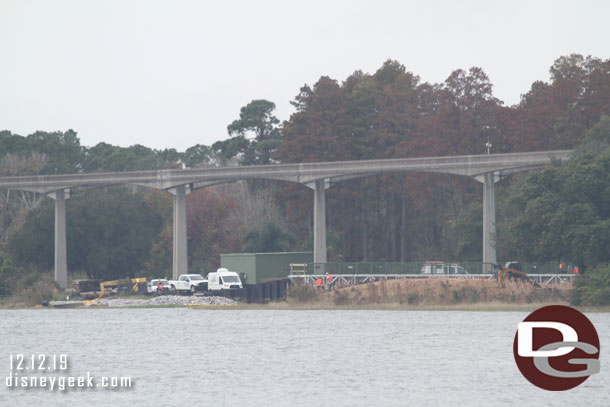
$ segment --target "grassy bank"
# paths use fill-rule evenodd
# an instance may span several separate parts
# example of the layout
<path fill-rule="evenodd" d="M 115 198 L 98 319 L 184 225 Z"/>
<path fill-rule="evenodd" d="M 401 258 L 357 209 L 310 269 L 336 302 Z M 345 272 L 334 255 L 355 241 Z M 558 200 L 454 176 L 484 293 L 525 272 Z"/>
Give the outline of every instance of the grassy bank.
<path fill-rule="evenodd" d="M 439 279 L 425 279 L 383 280 L 378 282 L 342 288 L 331 291 L 321 290 L 305 285 L 297 285 L 290 287 L 286 301 L 263 304 L 238 304 L 230 306 L 209 305 L 203 306 L 190 306 L 189 308 L 210 310 L 231 309 L 264 310 L 366 310 L 443 311 L 506 311 L 529 312 L 546 305 L 557 304 L 569 305 L 573 289 L 572 285 L 534 287 L 530 284 L 519 282 L 508 282 L 501 285 L 491 280 Z M 21 296 L 0 299 L 0 308 L 9 309 L 31 308 L 40 303 L 35 303 L 33 299 L 40 299 L 37 293 L 28 300 Z M 595 307 L 589 306 L 576 307 L 587 312 L 610 312 L 610 306 Z M 176 305 L 147 306 L 142 308 L 181 307 Z M 125 297 L 120 298 L 144 298 L 141 296 Z"/>
<path fill-rule="evenodd" d="M 540 304 L 568 304 L 572 289 L 570 285 L 537 287 L 523 282 L 511 281 L 501 284 L 491 280 L 443 279 L 418 279 L 384 280 L 372 283 L 337 289 L 332 291 L 320 290 L 306 285 L 294 286 L 289 289 L 287 303 L 294 305 L 321 307 L 338 306 L 355 307 L 368 307 L 385 308 L 383 307 L 430 309 L 446 308 L 483 309 L 503 307 L 520 308 L 530 308 Z"/>
<path fill-rule="evenodd" d="M 355 305 L 313 304 L 302 304 L 284 301 L 264 304 L 209 305 L 199 306 L 161 305 L 135 306 L 115 309 L 147 309 L 170 308 L 185 308 L 197 310 L 208 310 L 212 311 L 227 310 L 247 310 L 306 311 L 321 311 L 325 310 L 340 311 L 376 310 L 381 311 L 431 311 L 450 312 L 454 311 L 477 312 L 531 312 L 546 305 L 563 304 L 558 302 L 542 303 L 520 304 L 494 303 L 443 305 L 404 305 L 387 303 L 383 304 Z M 39 306 L 28 306 L 21 304 L 4 305 L 0 304 L 0 310 L 41 309 L 49 309 Z M 579 307 L 573 307 L 583 312 L 592 313 L 599 312 L 610 313 L 610 306 L 600 307 Z M 84 306 L 79 309 L 106 310 L 110 308 L 103 307 L 89 308 Z M 69 308 L 73 310 L 79 308 Z"/>
<path fill-rule="evenodd" d="M 30 308 L 39 305 L 44 301 L 57 300 L 63 300 L 67 296 L 59 291 L 57 284 L 53 280 L 52 276 L 47 273 L 29 273 L 14 282 L 13 286 L 8 295 L 0 297 L 0 309 L 13 308 Z"/>
<path fill-rule="evenodd" d="M 306 285 L 289 287 L 287 301 L 264 304 L 239 304 L 229 308 L 234 309 L 261 310 L 374 310 L 417 311 L 470 311 L 475 312 L 498 311 L 530 312 L 547 305 L 557 304 L 568 305 L 573 289 L 572 285 L 549 285 L 537 288 L 530 284 L 519 282 L 508 282 L 502 285 L 490 280 L 436 279 L 402 280 L 383 280 L 378 282 L 343 288 L 331 291 L 317 289 Z M 576 307 L 584 312 L 610 312 L 610 306 L 594 307 Z M 227 309 L 223 307 L 214 307 L 206 306 L 199 309 Z"/>
<path fill-rule="evenodd" d="M 497 303 L 477 304 L 443 305 L 410 305 L 390 303 L 358 305 L 337 305 L 330 303 L 326 304 L 322 303 L 308 304 L 295 303 L 286 301 L 263 304 L 240 304 L 229 307 L 232 309 L 253 310 L 301 310 L 305 311 L 310 310 L 369 310 L 392 311 L 477 311 L 485 312 L 490 311 L 531 311 L 552 303 L 514 304 Z M 226 307 L 210 306 L 193 308 L 208 309 L 226 309 Z"/>
<path fill-rule="evenodd" d="M 454 311 L 477 312 L 531 312 L 546 305 L 569 304 L 556 302 L 542 303 L 520 304 L 492 303 L 478 304 L 434 305 L 418 305 L 382 304 L 358 305 L 311 304 L 302 304 L 284 301 L 264 304 L 239 304 L 231 306 L 209 306 L 197 307 L 193 306 L 188 308 L 210 310 L 225 310 L 229 309 L 240 310 L 275 310 L 280 311 L 284 310 L 301 311 L 356 311 L 360 310 L 395 311 L 431 311 L 450 312 Z M 597 312 L 610 313 L 610 307 L 573 307 L 583 312 L 589 312 L 593 313 Z"/>

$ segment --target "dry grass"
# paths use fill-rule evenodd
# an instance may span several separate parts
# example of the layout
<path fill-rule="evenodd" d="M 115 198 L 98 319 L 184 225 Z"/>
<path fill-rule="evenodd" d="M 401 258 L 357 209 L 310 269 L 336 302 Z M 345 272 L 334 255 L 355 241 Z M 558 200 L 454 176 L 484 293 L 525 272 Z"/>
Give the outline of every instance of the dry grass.
<path fill-rule="evenodd" d="M 46 273 L 44 274 L 31 274 L 19 281 L 11 296 L 5 297 L 0 297 L 0 308 L 24 308 L 38 306 L 44 301 L 49 301 L 59 294 L 56 284 L 50 274 Z"/>
<path fill-rule="evenodd" d="M 302 304 L 306 304 L 315 303 L 319 301 L 321 291 L 312 286 L 307 284 L 293 284 L 288 287 L 287 294 L 287 301 L 291 303 Z"/>
<path fill-rule="evenodd" d="M 473 304 L 528 304 L 553 302 L 558 303 L 567 303 L 569 299 L 571 286 L 545 286 L 538 289 L 527 283 L 516 281 L 507 282 L 501 285 L 491 280 L 478 280 L 429 278 L 422 279 L 383 280 L 378 282 L 338 289 L 325 296 L 332 296 L 334 304 L 339 306 L 354 305 L 389 304 L 419 306 L 449 306 Z"/>

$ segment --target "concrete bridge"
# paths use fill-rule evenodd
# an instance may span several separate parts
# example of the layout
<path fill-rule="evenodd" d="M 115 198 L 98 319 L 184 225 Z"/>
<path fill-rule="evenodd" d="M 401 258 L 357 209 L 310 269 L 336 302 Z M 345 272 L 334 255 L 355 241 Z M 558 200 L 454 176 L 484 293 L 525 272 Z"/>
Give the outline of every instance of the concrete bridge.
<path fill-rule="evenodd" d="M 0 188 L 35 192 L 47 195 L 55 200 L 55 280 L 64 288 L 67 284 L 66 231 L 65 202 L 72 194 L 99 187 L 130 184 L 165 190 L 174 195 L 173 242 L 173 278 L 188 272 L 187 255 L 186 197 L 190 191 L 212 185 L 250 179 L 278 180 L 303 184 L 314 190 L 314 263 L 327 263 L 325 190 L 337 182 L 369 176 L 403 172 L 428 172 L 460 175 L 471 177 L 483 184 L 483 263 L 496 263 L 495 236 L 495 183 L 508 175 L 548 165 L 554 159 L 567 160 L 572 151 L 540 151 L 542 152 L 414 158 L 291 164 L 277 164 L 256 166 L 224 167 L 180 170 L 166 170 L 33 176 L 0 177 Z"/>

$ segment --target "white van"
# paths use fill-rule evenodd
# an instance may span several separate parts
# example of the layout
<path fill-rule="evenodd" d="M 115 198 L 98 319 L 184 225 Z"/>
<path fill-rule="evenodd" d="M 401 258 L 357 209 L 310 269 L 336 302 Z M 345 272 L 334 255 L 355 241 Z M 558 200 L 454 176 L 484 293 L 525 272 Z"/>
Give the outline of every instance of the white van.
<path fill-rule="evenodd" d="M 238 274 L 225 268 L 219 268 L 216 272 L 212 272 L 208 274 L 207 278 L 208 286 L 208 290 L 210 291 L 226 289 L 236 289 L 243 288 L 242 283 Z"/>
<path fill-rule="evenodd" d="M 457 264 L 453 263 L 450 264 L 438 261 L 431 261 L 424 264 L 421 269 L 421 274 L 468 274 L 463 267 Z"/>
<path fill-rule="evenodd" d="M 421 274 L 443 274 L 445 273 L 444 268 L 444 262 L 440 261 L 427 261 L 422 267 L 420 271 Z"/>

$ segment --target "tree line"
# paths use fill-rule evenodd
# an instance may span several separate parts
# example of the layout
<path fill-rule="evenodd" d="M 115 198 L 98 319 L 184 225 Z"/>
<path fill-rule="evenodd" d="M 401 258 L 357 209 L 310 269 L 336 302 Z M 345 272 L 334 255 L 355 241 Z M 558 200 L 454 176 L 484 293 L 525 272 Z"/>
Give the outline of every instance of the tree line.
<path fill-rule="evenodd" d="M 240 110 L 238 118 L 227 126 L 227 138 L 209 146 L 198 144 L 180 153 L 174 149 L 155 150 L 141 145 L 118 147 L 103 142 L 91 147 L 81 146 L 76 132 L 39 132 L 23 137 L 7 131 L 0 132 L 0 174 L 17 175 L 143 170 L 153 169 L 435 156 L 485 153 L 489 141 L 492 153 L 580 148 L 576 159 L 504 181 L 497 188 L 498 257 L 525 261 L 568 260 L 590 266 L 608 261 L 608 208 L 610 183 L 606 153 L 610 108 L 610 61 L 575 54 L 558 58 L 550 68 L 550 82 L 536 81 L 516 106 L 506 106 L 493 95 L 493 85 L 481 67 L 455 71 L 442 83 L 426 83 L 397 61 L 388 60 L 373 74 L 356 71 L 342 82 L 325 76 L 312 85 L 304 85 L 292 101 L 295 111 L 283 124 L 274 115 L 275 104 L 266 100 L 254 100 Z M 481 187 L 473 179 L 443 174 L 408 173 L 366 178 L 342 182 L 327 191 L 327 209 L 329 260 L 413 261 L 435 259 L 481 261 Z M 166 276 L 171 272 L 172 202 L 168 193 L 136 187 L 115 187 L 76 194 L 67 203 L 68 269 L 94 277 L 113 278 L 128 275 Z M 247 251 L 310 250 L 312 245 L 313 191 L 300 185 L 267 181 L 248 181 L 197 190 L 187 197 L 189 260 L 193 272 L 208 272 L 218 265 L 220 253 Z M 0 196 L 0 238 L 4 269 L 52 270 L 53 202 L 38 195 L 4 190 Z"/>

